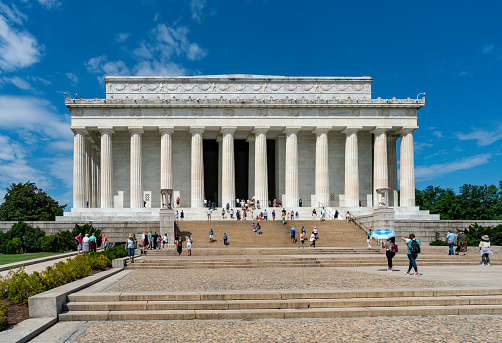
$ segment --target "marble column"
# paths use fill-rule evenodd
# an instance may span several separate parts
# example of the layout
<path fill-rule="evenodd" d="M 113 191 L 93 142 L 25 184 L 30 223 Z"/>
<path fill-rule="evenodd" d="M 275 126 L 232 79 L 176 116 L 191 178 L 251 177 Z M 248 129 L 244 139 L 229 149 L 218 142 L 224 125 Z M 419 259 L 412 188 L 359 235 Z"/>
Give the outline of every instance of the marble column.
<path fill-rule="evenodd" d="M 144 206 L 142 180 L 142 139 L 143 127 L 129 127 L 130 137 L 130 208 L 143 208 Z"/>
<path fill-rule="evenodd" d="M 74 150 L 73 173 L 73 208 L 85 208 L 85 184 L 86 180 L 85 157 L 86 141 L 85 139 L 86 131 L 84 127 L 71 127 L 74 134 Z"/>
<path fill-rule="evenodd" d="M 388 165 L 389 183 L 389 187 L 391 190 L 389 193 L 389 206 L 396 207 L 398 206 L 398 184 L 397 161 L 397 152 L 396 143 L 398 136 L 388 135 L 387 140 L 388 145 L 387 151 L 388 149 Z"/>
<path fill-rule="evenodd" d="M 255 193 L 254 191 L 255 200 L 260 202 L 261 207 L 264 208 L 268 206 L 268 179 L 267 156 L 267 141 L 266 134 L 270 127 L 255 127 L 253 131 L 255 134 Z"/>
<path fill-rule="evenodd" d="M 98 181 L 97 174 L 97 146 L 95 143 L 91 143 L 91 192 L 90 207 L 95 208 L 97 207 L 97 185 Z"/>
<path fill-rule="evenodd" d="M 255 159 L 255 136 L 249 136 L 246 141 L 247 141 L 249 145 L 248 164 L 248 198 L 250 199 L 254 198 L 255 186 L 254 181 L 255 183 L 255 165 L 254 167 Z"/>
<path fill-rule="evenodd" d="M 191 208 L 204 208 L 204 172 L 203 149 L 203 137 L 204 127 L 191 127 L 190 131 L 192 135 L 191 144 Z"/>
<path fill-rule="evenodd" d="M 91 144 L 92 140 L 90 136 L 88 134 L 86 137 L 85 158 L 86 182 L 85 180 L 86 185 L 85 190 L 85 200 L 84 207 L 88 208 L 91 207 L 92 189 L 92 173 L 91 150 Z"/>
<path fill-rule="evenodd" d="M 224 207 L 228 203 L 233 207 L 235 203 L 235 171 L 234 148 L 234 133 L 237 127 L 222 127 L 221 132 L 223 137 L 222 154 L 222 203 Z"/>
<path fill-rule="evenodd" d="M 285 171 L 285 193 L 286 197 L 285 206 L 290 208 L 299 206 L 299 200 L 298 157 L 297 134 L 301 127 L 287 127 L 284 131 L 286 135 L 286 148 Z"/>
<path fill-rule="evenodd" d="M 315 191 L 317 202 L 318 203 L 311 206 L 322 206 L 329 207 L 329 185 L 328 140 L 328 133 L 331 128 L 323 127 L 318 127 L 313 131 L 316 135 L 316 144 L 315 167 Z"/>
<path fill-rule="evenodd" d="M 100 176 L 100 187 L 101 193 L 100 200 L 101 208 L 114 208 L 113 189 L 113 167 L 112 144 L 112 136 L 114 131 L 112 127 L 97 127 L 101 135 L 101 146 L 100 167 L 101 171 Z"/>
<path fill-rule="evenodd" d="M 218 200 L 217 200 L 219 205 L 217 206 L 225 207 L 223 206 L 227 205 L 222 203 L 222 153 L 223 139 L 221 135 L 218 135 L 216 139 L 218 143 Z"/>
<path fill-rule="evenodd" d="M 401 207 L 410 207 L 415 206 L 415 187 L 414 164 L 413 132 L 418 128 L 416 127 L 404 127 L 401 131 L 400 160 L 400 195 L 401 199 L 400 204 Z"/>
<path fill-rule="evenodd" d="M 341 132 L 346 135 L 345 150 L 345 207 L 359 207 L 359 180 L 358 157 L 358 139 L 357 134 L 361 127 L 348 127 Z"/>
<path fill-rule="evenodd" d="M 172 180 L 173 180 L 172 157 L 172 135 L 174 131 L 174 127 L 160 127 L 159 129 L 161 137 L 161 164 L 160 187 L 162 189 L 173 189 L 173 185 Z"/>
<path fill-rule="evenodd" d="M 374 154 L 373 169 L 373 205 L 376 209 L 379 205 L 381 196 L 376 192 L 376 189 L 388 187 L 388 173 L 387 150 L 387 131 L 392 127 L 385 127 L 377 127 L 369 132 L 374 134 Z M 386 199 L 386 203 L 388 204 L 388 199 Z"/>

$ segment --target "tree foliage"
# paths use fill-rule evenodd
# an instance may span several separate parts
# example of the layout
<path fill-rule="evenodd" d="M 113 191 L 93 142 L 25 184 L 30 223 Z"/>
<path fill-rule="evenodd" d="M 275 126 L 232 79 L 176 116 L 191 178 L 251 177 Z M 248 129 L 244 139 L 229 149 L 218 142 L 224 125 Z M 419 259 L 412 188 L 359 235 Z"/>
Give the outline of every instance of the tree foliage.
<path fill-rule="evenodd" d="M 55 200 L 45 192 L 37 187 L 34 182 L 13 184 L 7 189 L 7 193 L 4 198 L 4 202 L 0 206 L 0 221 L 54 221 L 56 216 L 62 216 L 65 205 L 59 205 L 59 202 Z"/>
<path fill-rule="evenodd" d="M 477 185 L 465 184 L 459 188 L 459 193 L 457 194 L 450 188 L 445 189 L 438 187 L 429 186 L 422 191 L 416 189 L 416 203 L 421 209 L 430 211 L 430 213 L 439 214 L 442 220 L 491 220 L 502 219 L 502 181 L 500 181 L 498 187 L 494 185 L 486 186 L 488 185 L 479 186 Z"/>

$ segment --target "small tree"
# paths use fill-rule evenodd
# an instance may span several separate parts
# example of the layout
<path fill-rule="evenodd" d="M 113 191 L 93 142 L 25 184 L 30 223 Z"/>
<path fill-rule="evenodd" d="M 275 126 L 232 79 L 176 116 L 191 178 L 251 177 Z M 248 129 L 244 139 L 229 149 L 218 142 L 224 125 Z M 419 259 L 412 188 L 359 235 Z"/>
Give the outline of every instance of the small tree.
<path fill-rule="evenodd" d="M 50 196 L 32 182 L 13 184 L 7 189 L 7 193 L 4 198 L 4 202 L 0 206 L 0 221 L 54 221 L 56 216 L 62 216 L 65 205 L 61 205 Z"/>

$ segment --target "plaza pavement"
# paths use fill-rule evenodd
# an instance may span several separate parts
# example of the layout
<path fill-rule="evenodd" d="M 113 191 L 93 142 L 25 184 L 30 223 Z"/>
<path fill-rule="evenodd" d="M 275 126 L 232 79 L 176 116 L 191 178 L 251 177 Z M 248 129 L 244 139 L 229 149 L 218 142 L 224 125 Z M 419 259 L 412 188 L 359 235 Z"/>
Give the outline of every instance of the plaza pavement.
<path fill-rule="evenodd" d="M 358 342 L 364 341 L 379 342 L 500 342 L 499 329 L 502 325 L 502 315 L 474 315 L 469 316 L 384 317 L 345 319 L 293 319 L 158 321 L 93 321 L 59 322 L 31 342 L 226 342 Z M 326 288 L 347 290 L 356 289 L 374 290 L 430 288 L 499 288 L 502 283 L 502 266 L 494 265 L 489 267 L 473 266 L 418 267 L 424 275 L 419 277 L 404 275 L 405 267 L 396 267 L 399 271 L 390 273 L 379 267 L 335 268 L 276 268 L 199 270 L 195 269 L 173 270 L 126 270 L 81 292 L 129 292 L 212 291 L 229 292 L 248 289 L 260 290 L 293 289 L 308 292 Z"/>

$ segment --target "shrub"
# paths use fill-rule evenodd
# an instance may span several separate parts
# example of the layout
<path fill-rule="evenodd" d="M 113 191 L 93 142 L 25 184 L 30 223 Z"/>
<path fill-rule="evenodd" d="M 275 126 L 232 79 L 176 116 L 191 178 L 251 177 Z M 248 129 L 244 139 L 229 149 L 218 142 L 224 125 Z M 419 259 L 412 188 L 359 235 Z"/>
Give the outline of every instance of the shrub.
<path fill-rule="evenodd" d="M 49 235 L 51 236 L 40 237 L 39 242 L 40 250 L 44 252 L 55 252 L 59 251 L 59 236 L 57 235 Z"/>
<path fill-rule="evenodd" d="M 16 237 L 11 240 L 7 242 L 7 244 L 5 248 L 6 253 L 9 254 L 19 254 L 22 252 L 21 239 L 18 237 Z"/>
<path fill-rule="evenodd" d="M 73 235 L 71 231 L 65 230 L 67 231 L 62 231 L 57 234 L 59 237 L 59 245 L 58 250 L 61 251 L 73 251 L 77 250 L 77 245 L 74 244 L 75 236 L 77 235 Z"/>
<path fill-rule="evenodd" d="M 428 244 L 431 246 L 448 246 L 448 244 L 441 240 L 435 240 L 437 241 L 433 241 Z"/>
<path fill-rule="evenodd" d="M 502 225 L 486 227 L 480 226 L 477 224 L 471 224 L 468 228 L 463 231 L 468 236 L 468 246 L 478 246 L 480 242 L 483 235 L 488 235 L 491 245 L 498 245 L 496 246 L 502 245 Z"/>
<path fill-rule="evenodd" d="M 0 304 L 0 332 L 4 328 L 6 323 L 5 312 L 5 308 L 4 306 Z"/>
<path fill-rule="evenodd" d="M 126 250 L 124 245 L 119 245 L 108 249 L 106 251 L 102 252 L 102 254 L 111 260 L 118 258 L 126 257 L 127 255 L 127 250 Z"/>
<path fill-rule="evenodd" d="M 7 248 L 8 243 L 15 238 L 20 238 L 20 247 L 21 251 L 17 252 L 31 252 L 39 251 L 39 247 L 38 244 L 39 238 L 45 236 L 45 232 L 38 228 L 34 228 L 23 222 L 18 222 L 13 225 L 10 230 L 5 233 L 0 235 L 0 253 L 16 253 L 16 252 L 11 252 L 13 247 L 12 244 Z M 16 251 L 19 249 L 14 249 Z"/>

